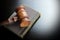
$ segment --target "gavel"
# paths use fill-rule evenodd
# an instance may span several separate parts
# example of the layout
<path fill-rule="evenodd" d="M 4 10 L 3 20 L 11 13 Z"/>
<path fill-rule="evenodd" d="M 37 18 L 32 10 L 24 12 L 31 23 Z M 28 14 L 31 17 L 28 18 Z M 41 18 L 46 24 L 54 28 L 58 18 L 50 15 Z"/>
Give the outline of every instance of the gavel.
<path fill-rule="evenodd" d="M 21 27 L 28 27 L 29 26 L 31 22 L 27 13 L 23 5 L 21 5 L 17 7 L 16 10 L 17 16 L 15 16 L 11 18 L 9 18 L 9 19 L 2 22 L 2 24 L 7 24 L 12 23 L 17 21 L 21 24 L 18 25 Z"/>
<path fill-rule="evenodd" d="M 27 13 L 23 5 L 21 5 L 17 7 L 16 10 L 17 15 L 20 23 L 20 27 L 25 27 L 29 26 L 30 22 L 31 22 Z"/>

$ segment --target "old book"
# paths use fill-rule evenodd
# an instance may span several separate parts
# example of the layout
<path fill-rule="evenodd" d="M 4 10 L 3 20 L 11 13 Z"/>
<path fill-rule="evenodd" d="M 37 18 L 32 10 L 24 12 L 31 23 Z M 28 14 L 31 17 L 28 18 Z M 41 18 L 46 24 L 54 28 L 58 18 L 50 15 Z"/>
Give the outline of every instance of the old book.
<path fill-rule="evenodd" d="M 7 28 L 8 29 L 20 37 L 23 38 L 27 33 L 33 26 L 37 21 L 38 20 L 40 16 L 39 12 L 38 12 L 34 10 L 28 6 L 24 5 L 25 7 L 25 9 L 31 21 L 31 23 L 28 27 L 24 28 L 20 28 L 19 26 L 19 22 L 16 22 L 12 24 L 4 25 L 6 29 Z M 10 17 L 14 16 L 16 13 L 15 11 Z"/>

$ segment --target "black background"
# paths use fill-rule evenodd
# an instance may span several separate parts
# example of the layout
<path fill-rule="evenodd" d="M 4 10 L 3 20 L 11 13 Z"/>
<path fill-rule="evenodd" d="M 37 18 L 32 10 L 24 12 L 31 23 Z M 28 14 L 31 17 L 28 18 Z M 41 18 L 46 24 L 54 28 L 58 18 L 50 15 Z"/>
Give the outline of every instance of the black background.
<path fill-rule="evenodd" d="M 60 20 L 58 24 L 57 23 L 58 27 L 57 25 L 58 29 L 59 30 L 55 30 L 58 32 L 50 35 L 52 36 L 45 38 L 47 37 L 37 36 L 36 35 L 32 36 L 30 35 L 34 33 L 29 33 L 32 31 L 29 31 L 27 35 L 22 39 L 10 31 L 8 29 L 4 28 L 5 27 L 1 25 L 0 28 L 0 40 L 4 40 L 2 39 L 9 40 L 40 40 L 41 39 L 46 40 L 44 39 L 48 40 L 52 40 L 50 39 L 55 40 L 55 39 L 58 40 L 59 37 L 60 39 L 59 35 L 60 37 Z M 15 9 L 19 4 L 18 5 L 18 0 L 0 0 L 0 22 L 1 22 L 9 17 L 15 10 Z M 9 14 L 8 15 L 8 13 L 9 13 Z M 31 28 L 31 30 L 32 30 L 32 29 Z M 35 39 L 35 37 L 36 37 L 36 38 Z"/>
<path fill-rule="evenodd" d="M 33 33 L 34 35 L 33 31 L 32 34 L 30 30 L 28 33 L 28 35 L 27 33 L 23 39 L 19 37 L 15 34 L 9 30 L 5 28 L 3 27 L 5 26 L 0 26 L 0 40 L 5 40 L 3 39 L 8 40 L 56 40 L 60 39 L 60 30 L 59 32 L 60 28 L 59 30 L 55 30 L 58 32 L 50 35 L 52 36 L 47 37 L 43 37 L 39 35 L 40 36 L 36 36 L 37 34 L 32 36 Z M 58 25 L 57 27 L 59 27 Z M 31 28 L 31 30 L 32 30 L 32 29 Z"/>

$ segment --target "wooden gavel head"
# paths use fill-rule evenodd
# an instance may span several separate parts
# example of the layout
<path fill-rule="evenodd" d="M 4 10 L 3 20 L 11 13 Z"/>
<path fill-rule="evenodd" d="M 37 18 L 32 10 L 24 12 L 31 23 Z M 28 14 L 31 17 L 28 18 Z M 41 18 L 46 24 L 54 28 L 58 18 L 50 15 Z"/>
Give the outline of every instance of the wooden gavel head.
<path fill-rule="evenodd" d="M 20 6 L 16 8 L 16 12 L 18 16 L 20 23 L 20 27 L 28 27 L 30 23 L 30 20 L 28 15 L 23 5 L 20 5 Z"/>

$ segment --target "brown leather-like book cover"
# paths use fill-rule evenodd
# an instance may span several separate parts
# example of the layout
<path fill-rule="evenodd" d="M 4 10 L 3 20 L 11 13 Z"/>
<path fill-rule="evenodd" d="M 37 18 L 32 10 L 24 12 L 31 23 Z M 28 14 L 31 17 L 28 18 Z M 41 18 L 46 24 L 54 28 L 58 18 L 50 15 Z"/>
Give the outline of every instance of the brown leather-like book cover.
<path fill-rule="evenodd" d="M 8 29 L 20 37 L 23 38 L 27 33 L 33 26 L 37 21 L 38 20 L 40 16 L 39 12 L 38 12 L 34 10 L 28 6 L 24 5 L 26 11 L 31 21 L 31 23 L 28 27 L 24 28 L 20 28 L 19 26 L 19 22 L 16 22 L 12 24 L 4 25 L 6 29 L 7 28 Z M 15 12 L 9 17 L 11 17 L 17 13 Z"/>

